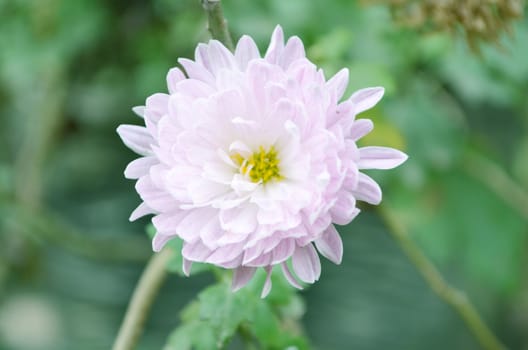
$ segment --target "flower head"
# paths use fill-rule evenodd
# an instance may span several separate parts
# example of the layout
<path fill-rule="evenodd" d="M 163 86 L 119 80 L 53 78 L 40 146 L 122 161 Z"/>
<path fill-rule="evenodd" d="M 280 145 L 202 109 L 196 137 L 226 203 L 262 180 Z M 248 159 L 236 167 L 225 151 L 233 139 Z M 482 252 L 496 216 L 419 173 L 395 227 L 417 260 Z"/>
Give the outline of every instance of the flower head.
<path fill-rule="evenodd" d="M 121 125 L 117 130 L 125 144 L 142 156 L 126 166 L 125 177 L 137 180 L 136 189 L 144 202 L 131 214 L 131 221 L 146 214 L 155 214 L 152 220 L 157 232 L 153 240 L 153 250 L 160 251 L 167 241 L 176 237 L 183 240 L 183 271 L 189 273 L 192 262 L 205 262 L 234 270 L 233 289 L 241 288 L 250 280 L 257 268 L 263 267 L 268 275 L 263 292 L 264 297 L 271 288 L 270 274 L 274 265 L 280 265 L 285 277 L 292 285 L 300 288 L 298 280 L 311 284 L 319 278 L 321 269 L 318 252 L 338 265 L 342 258 L 342 241 L 334 226 L 349 224 L 359 212 L 356 206 L 357 199 L 376 205 L 381 201 L 381 190 L 376 182 L 359 170 L 366 169 L 389 169 L 400 165 L 408 157 L 400 151 L 382 147 L 357 147 L 356 141 L 372 130 L 374 124 L 368 119 L 355 119 L 356 115 L 374 106 L 382 97 L 384 88 L 369 88 L 358 91 L 349 98 L 340 102 L 348 82 L 348 70 L 344 69 L 327 81 L 322 71 L 306 58 L 303 45 L 299 37 L 291 37 L 285 44 L 281 27 L 276 27 L 265 55 L 261 57 L 253 40 L 246 35 L 240 39 L 233 54 L 217 41 L 197 45 L 195 60 L 179 59 L 185 73 L 178 68 L 170 69 L 167 78 L 169 94 L 159 93 L 148 97 L 145 106 L 134 108 L 135 112 L 144 118 L 145 126 Z M 294 274 L 287 264 L 290 259 Z"/>

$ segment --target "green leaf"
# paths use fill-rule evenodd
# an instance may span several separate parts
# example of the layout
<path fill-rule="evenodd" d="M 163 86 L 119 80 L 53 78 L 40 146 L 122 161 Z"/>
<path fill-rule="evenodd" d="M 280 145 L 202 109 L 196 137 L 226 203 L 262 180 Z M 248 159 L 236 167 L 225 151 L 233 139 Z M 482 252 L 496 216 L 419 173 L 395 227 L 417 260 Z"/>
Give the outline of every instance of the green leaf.
<path fill-rule="evenodd" d="M 163 350 L 209 350 L 218 348 L 213 328 L 206 322 L 198 320 L 197 320 L 184 324 L 176 329 L 169 337 L 167 344 L 164 346 Z"/>
<path fill-rule="evenodd" d="M 249 319 L 254 312 L 255 306 L 255 296 L 251 293 L 243 289 L 235 293 L 231 292 L 230 287 L 226 284 L 218 284 L 208 288 L 199 294 L 198 299 L 200 303 L 200 318 L 208 321 L 215 331 L 215 335 L 218 344 L 223 344 L 233 336 L 241 323 L 245 320 Z"/>

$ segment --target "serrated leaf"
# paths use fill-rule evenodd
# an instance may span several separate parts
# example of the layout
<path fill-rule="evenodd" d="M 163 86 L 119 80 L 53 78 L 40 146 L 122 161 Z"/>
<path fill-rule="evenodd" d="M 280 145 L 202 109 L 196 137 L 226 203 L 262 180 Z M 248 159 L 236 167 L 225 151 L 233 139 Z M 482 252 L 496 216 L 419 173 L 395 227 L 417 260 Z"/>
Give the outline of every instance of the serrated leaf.
<path fill-rule="evenodd" d="M 163 350 L 209 350 L 218 348 L 215 336 L 214 331 L 207 322 L 196 320 L 192 322 L 184 324 L 176 329 L 170 336 Z"/>

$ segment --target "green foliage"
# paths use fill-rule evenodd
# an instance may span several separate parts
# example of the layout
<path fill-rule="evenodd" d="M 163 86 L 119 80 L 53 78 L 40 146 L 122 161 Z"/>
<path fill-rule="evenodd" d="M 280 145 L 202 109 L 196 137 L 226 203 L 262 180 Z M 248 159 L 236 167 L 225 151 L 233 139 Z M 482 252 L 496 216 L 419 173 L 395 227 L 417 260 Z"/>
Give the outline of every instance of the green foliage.
<path fill-rule="evenodd" d="M 223 348 L 229 344 L 241 342 L 247 346 L 257 346 L 264 349 L 284 349 L 290 347 L 298 349 L 308 349 L 308 343 L 299 333 L 297 322 L 305 309 L 299 304 L 300 300 L 292 288 L 281 278 L 273 277 L 274 286 L 270 295 L 266 300 L 259 297 L 265 276 L 262 270 L 249 285 L 234 293 L 230 290 L 230 276 L 224 272 L 217 271 L 220 280 L 199 293 L 197 299 L 188 304 L 181 314 L 182 323 L 170 336 L 164 350 L 181 349 L 200 349 Z M 287 312 L 297 308 L 298 312 Z"/>

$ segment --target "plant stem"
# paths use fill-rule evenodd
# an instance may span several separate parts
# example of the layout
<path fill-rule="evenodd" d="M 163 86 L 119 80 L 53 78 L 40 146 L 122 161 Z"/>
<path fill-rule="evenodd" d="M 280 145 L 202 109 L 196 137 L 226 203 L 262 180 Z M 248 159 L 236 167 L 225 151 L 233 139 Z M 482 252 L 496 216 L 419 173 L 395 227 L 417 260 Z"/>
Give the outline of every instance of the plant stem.
<path fill-rule="evenodd" d="M 115 350 L 133 350 L 142 331 L 143 325 L 156 296 L 166 276 L 166 266 L 173 253 L 171 249 L 166 248 L 159 253 L 153 255 L 146 266 L 134 291 L 123 321 L 112 349 Z"/>
<path fill-rule="evenodd" d="M 521 214 L 528 221 L 528 195 L 524 189 L 512 179 L 508 175 L 503 169 L 496 164 L 475 152 L 468 151 L 465 156 L 463 162 L 463 168 L 468 174 L 480 181 L 490 189 L 506 203 Z"/>
<path fill-rule="evenodd" d="M 125 243 L 119 236 L 102 236 L 98 237 L 74 227 L 51 210 L 47 209 L 32 210 L 14 201 L 3 202 L 0 198 L 0 211 L 5 214 L 0 219 L 0 226 L 6 225 L 20 234 L 20 238 L 28 239 L 53 246 L 77 255 L 97 261 L 132 262 L 138 262 L 145 263 L 152 254 L 147 245 L 148 239 L 142 236 L 134 237 L 128 237 Z"/>
<path fill-rule="evenodd" d="M 232 39 L 228 29 L 227 22 L 224 17 L 220 2 L 220 0 L 201 0 L 202 5 L 207 13 L 208 17 L 208 28 L 213 38 L 218 40 L 224 44 L 229 50 L 233 51 L 234 47 Z"/>
<path fill-rule="evenodd" d="M 379 211 L 389 229 L 390 233 L 400 246 L 411 262 L 420 273 L 433 292 L 437 294 L 439 298 L 443 300 L 453 308 L 460 316 L 482 347 L 487 350 L 500 350 L 506 348 L 497 338 L 483 320 L 465 293 L 449 285 L 442 276 L 433 264 L 409 236 L 402 224 L 389 209 L 380 207 Z"/>

